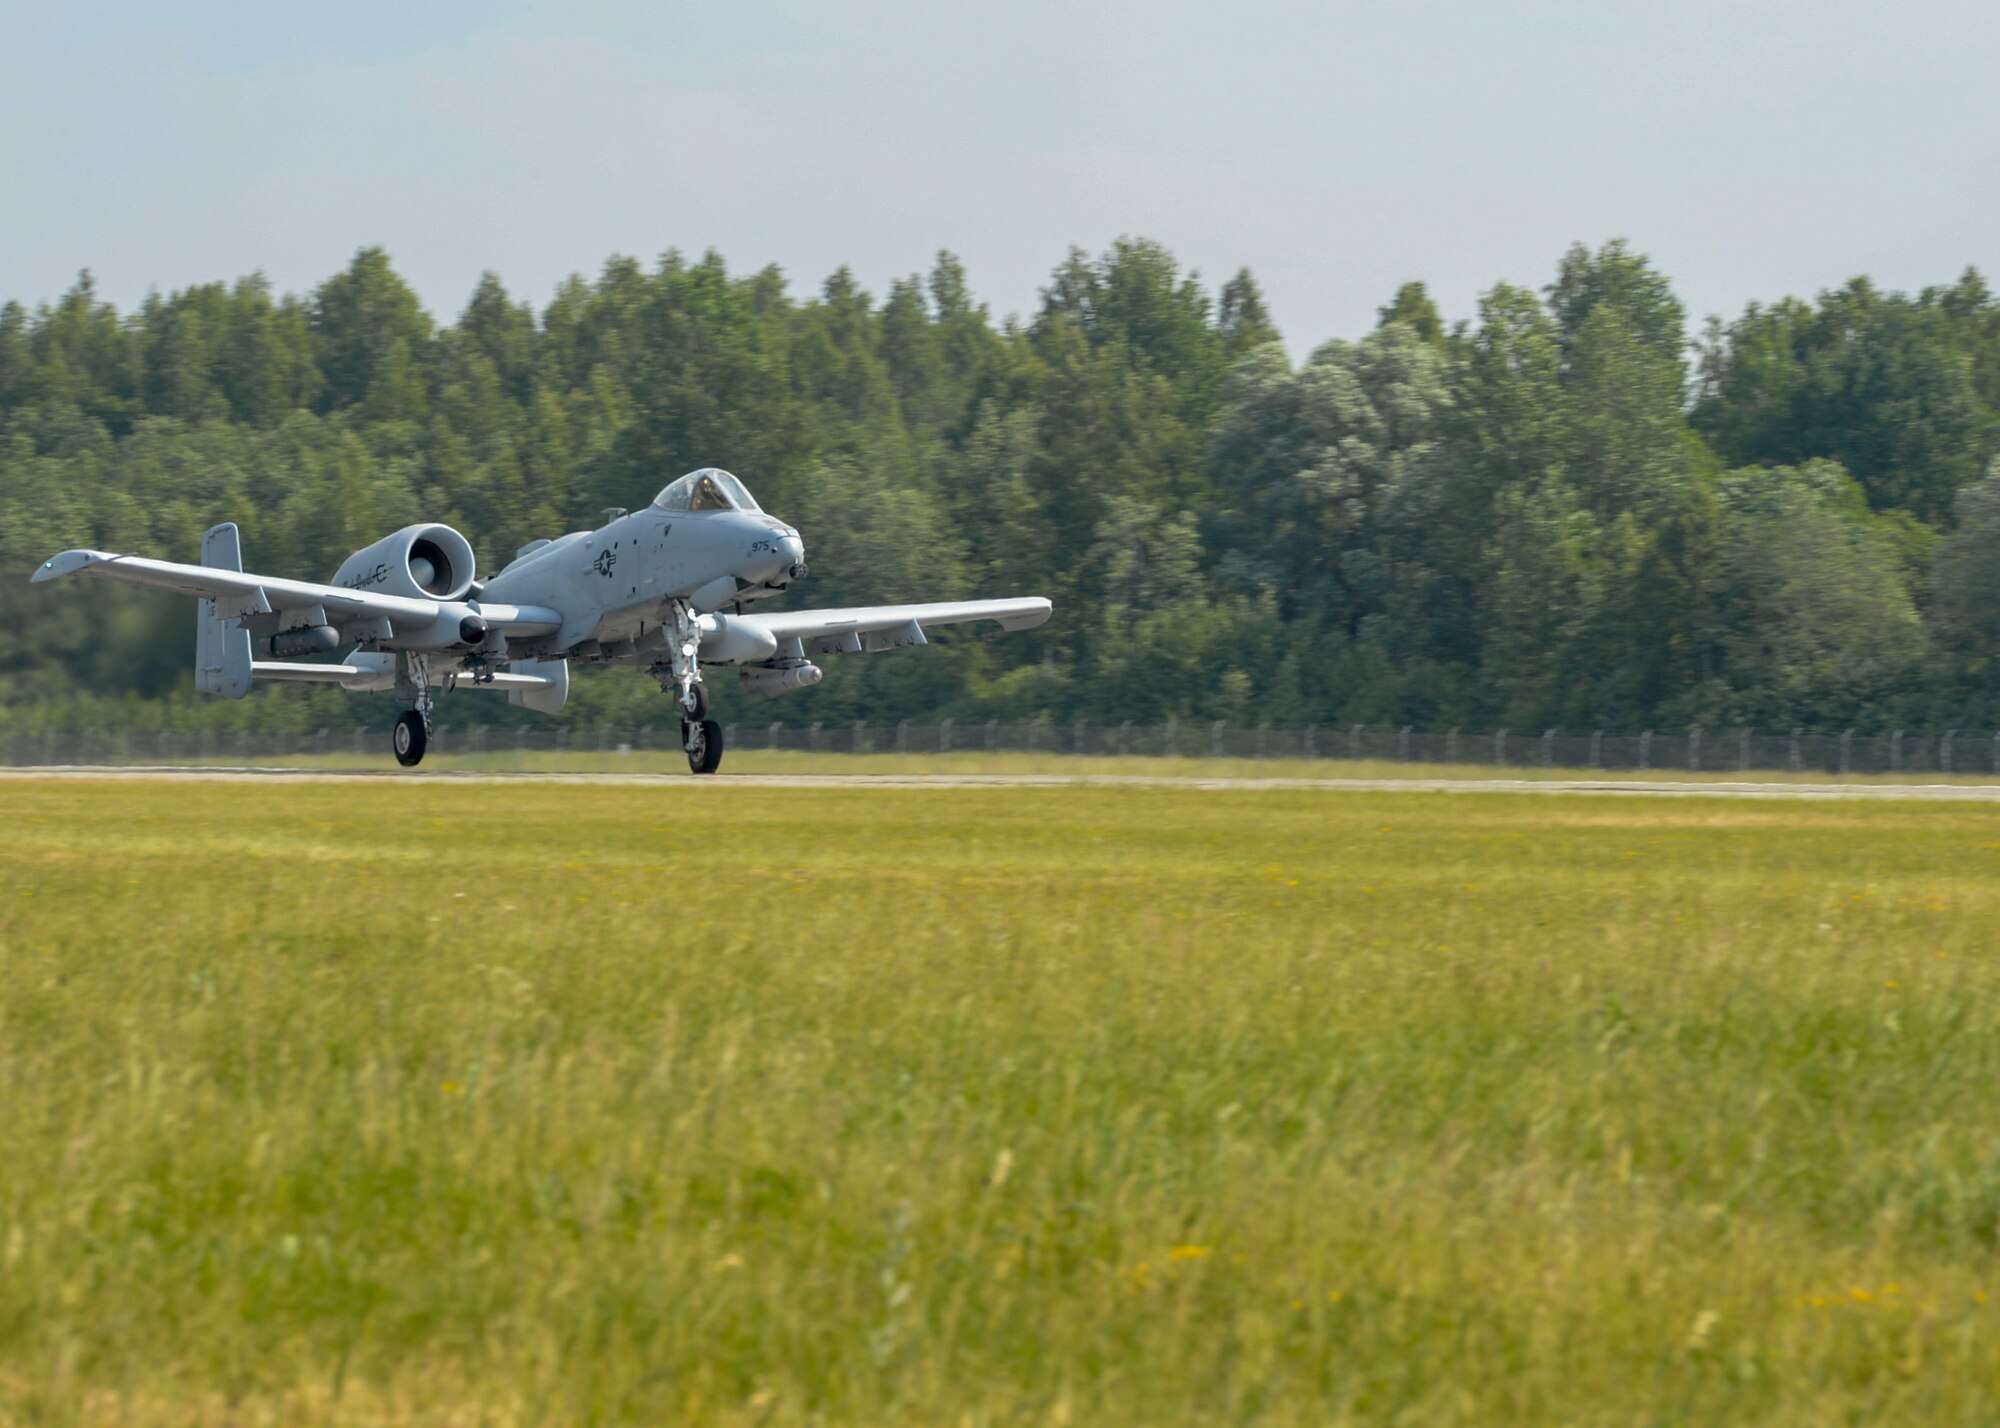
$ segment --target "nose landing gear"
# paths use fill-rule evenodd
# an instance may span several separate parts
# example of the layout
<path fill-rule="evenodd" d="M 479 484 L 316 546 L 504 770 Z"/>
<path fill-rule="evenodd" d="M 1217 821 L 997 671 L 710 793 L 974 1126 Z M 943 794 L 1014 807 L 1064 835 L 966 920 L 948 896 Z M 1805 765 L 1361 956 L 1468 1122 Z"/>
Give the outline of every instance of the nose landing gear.
<path fill-rule="evenodd" d="M 723 737 L 721 726 L 714 720 L 702 719 L 682 723 L 683 748 L 687 755 L 691 771 L 696 774 L 712 774 L 719 768 L 723 752 Z"/>
<path fill-rule="evenodd" d="M 683 720 L 690 724 L 706 723 L 709 710 L 708 692 L 701 680 L 698 657 L 700 633 L 695 615 L 685 600 L 676 599 L 669 602 L 666 612 L 671 629 L 667 660 L 653 664 L 648 672 L 659 681 L 662 691 L 670 695 Z"/>

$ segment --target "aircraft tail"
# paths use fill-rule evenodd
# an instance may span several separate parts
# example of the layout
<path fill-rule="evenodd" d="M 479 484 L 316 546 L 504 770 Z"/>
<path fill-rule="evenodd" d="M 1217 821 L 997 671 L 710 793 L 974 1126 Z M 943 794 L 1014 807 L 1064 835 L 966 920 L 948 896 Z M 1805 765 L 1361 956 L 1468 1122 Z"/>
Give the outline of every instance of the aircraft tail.
<path fill-rule="evenodd" d="M 547 715 L 558 713 L 566 703 L 569 687 L 569 666 L 566 660 L 556 659 L 543 661 L 514 661 L 509 668 L 510 674 L 542 682 L 523 688 L 510 686 L 508 694 L 510 704 Z"/>
<path fill-rule="evenodd" d="M 252 660 L 251 637 L 247 630 L 235 628 L 217 615 L 214 601 L 205 598 L 198 600 L 195 684 L 198 690 L 240 699 L 249 693 L 252 682 Z M 206 567 L 236 571 L 243 570 L 238 527 L 231 522 L 212 526 L 203 536 L 200 564 Z"/>

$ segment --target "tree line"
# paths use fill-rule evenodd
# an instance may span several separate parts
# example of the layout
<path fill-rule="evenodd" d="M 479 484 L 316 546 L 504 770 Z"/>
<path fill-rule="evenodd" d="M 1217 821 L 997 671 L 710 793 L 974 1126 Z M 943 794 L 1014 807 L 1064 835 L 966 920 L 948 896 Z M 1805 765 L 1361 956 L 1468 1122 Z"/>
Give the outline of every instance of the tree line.
<path fill-rule="evenodd" d="M 721 256 L 614 259 L 535 309 L 486 275 L 454 322 L 439 324 L 375 247 L 304 296 L 276 294 L 262 277 L 189 287 L 119 313 L 84 276 L 58 300 L 0 307 L 0 571 L 0 720 L 18 727 L 345 724 L 357 712 L 337 690 L 261 690 L 239 706 L 192 695 L 190 602 L 90 584 L 28 588 L 37 561 L 76 544 L 193 560 L 206 525 L 237 521 L 252 568 L 326 579 L 346 553 L 403 524 L 439 518 L 465 531 L 489 570 L 529 539 L 590 525 L 698 465 L 725 465 L 806 536 L 813 575 L 789 598 L 820 605 L 1043 592 L 1058 612 L 1040 631 L 997 639 L 944 632 L 927 653 L 826 660 L 827 682 L 794 705 L 746 700 L 716 681 L 726 718 L 1168 719 L 1487 727 L 1995 727 L 2000 705 L 2000 305 L 1977 271 L 1911 296 L 1866 281 L 1712 320 L 1696 340 L 1667 278 L 1624 242 L 1569 249 L 1544 287 L 1495 286 L 1471 317 L 1449 324 L 1418 282 L 1391 295 L 1365 337 L 1327 341 L 1294 366 L 1248 271 L 1211 289 L 1155 242 L 1124 240 L 1056 267 L 1031 318 L 996 321 L 950 253 L 876 297 L 843 269 L 801 298 L 776 268 L 732 274 Z M 665 720 L 650 683 L 627 672 L 577 680 L 579 717 Z"/>

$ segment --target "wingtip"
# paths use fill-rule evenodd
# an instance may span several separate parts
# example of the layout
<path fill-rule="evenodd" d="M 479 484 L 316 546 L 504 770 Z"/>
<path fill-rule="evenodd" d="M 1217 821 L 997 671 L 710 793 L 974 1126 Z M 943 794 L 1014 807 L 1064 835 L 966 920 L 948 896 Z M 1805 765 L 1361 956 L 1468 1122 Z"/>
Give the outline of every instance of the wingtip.
<path fill-rule="evenodd" d="M 81 554 L 75 551 L 66 551 L 43 562 L 32 575 L 30 583 L 42 583 L 59 578 L 77 568 L 77 563 L 71 558 Z"/>
<path fill-rule="evenodd" d="M 73 549 L 61 553 L 42 563 L 31 577 L 30 583 L 44 583 L 79 571 L 112 558 L 105 553 L 86 549 Z"/>
<path fill-rule="evenodd" d="M 1047 597 L 1024 597 L 1022 603 L 1027 606 L 1026 610 L 1010 618 L 1002 618 L 1002 628 L 1010 632 L 1016 632 L 1037 627 L 1051 619 L 1053 605 Z"/>

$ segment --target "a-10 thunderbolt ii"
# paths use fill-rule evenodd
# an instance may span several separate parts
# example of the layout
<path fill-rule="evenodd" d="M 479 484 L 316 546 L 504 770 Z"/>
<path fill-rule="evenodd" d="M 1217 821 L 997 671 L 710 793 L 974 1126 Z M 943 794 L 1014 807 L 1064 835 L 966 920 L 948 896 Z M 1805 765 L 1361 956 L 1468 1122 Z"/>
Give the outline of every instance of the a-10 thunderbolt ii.
<path fill-rule="evenodd" d="M 467 538 L 445 524 L 413 524 L 351 555 L 327 585 L 244 572 L 237 527 L 225 522 L 205 532 L 199 566 L 79 548 L 54 556 L 35 572 L 34 583 L 79 574 L 199 597 L 195 679 L 197 689 L 241 699 L 258 679 L 333 683 L 354 691 L 393 691 L 410 706 L 393 725 L 392 747 L 400 764 L 414 767 L 426 752 L 436 692 L 456 687 L 507 692 L 511 703 L 554 715 L 567 701 L 570 663 L 627 664 L 644 668 L 675 701 L 690 768 L 714 773 L 724 753 L 721 727 L 710 718 L 703 665 L 738 665 L 745 690 L 772 696 L 818 684 L 822 674 L 807 655 L 925 645 L 924 626 L 992 620 L 1011 631 L 1035 627 L 1050 617 L 1050 601 L 1037 597 L 759 613 L 744 608 L 783 591 L 808 572 L 802 538 L 794 528 L 763 512 L 738 478 L 711 467 L 674 480 L 642 511 L 608 510 L 602 526 L 524 545 L 504 568 L 482 582 Z M 286 658 L 327 653 L 348 645 L 353 650 L 334 664 Z"/>

